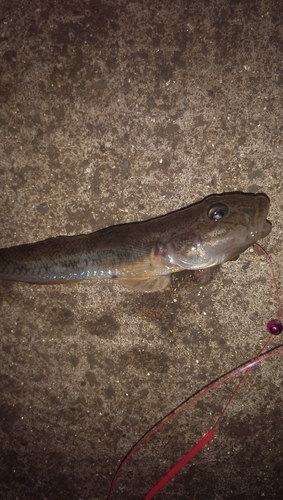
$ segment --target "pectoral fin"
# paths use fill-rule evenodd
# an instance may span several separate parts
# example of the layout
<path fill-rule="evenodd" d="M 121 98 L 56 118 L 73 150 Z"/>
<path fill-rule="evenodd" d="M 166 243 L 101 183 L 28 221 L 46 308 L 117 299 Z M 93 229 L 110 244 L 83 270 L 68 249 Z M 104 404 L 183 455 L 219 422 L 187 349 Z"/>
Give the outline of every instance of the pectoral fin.
<path fill-rule="evenodd" d="M 138 276 L 128 278 L 120 277 L 117 278 L 118 283 L 122 285 L 123 287 L 127 288 L 136 292 L 154 292 L 165 289 L 170 283 L 171 279 L 171 275 L 160 275 L 162 276 L 146 277 L 148 278 L 140 277 L 136 277 Z"/>

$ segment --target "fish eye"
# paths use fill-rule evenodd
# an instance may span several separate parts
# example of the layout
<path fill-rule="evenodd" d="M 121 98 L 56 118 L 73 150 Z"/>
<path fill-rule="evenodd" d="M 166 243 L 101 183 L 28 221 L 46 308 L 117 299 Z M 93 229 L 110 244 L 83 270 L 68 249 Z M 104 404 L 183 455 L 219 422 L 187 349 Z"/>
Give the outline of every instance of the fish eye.
<path fill-rule="evenodd" d="M 223 204 L 217 204 L 212 206 L 208 209 L 208 210 L 207 214 L 209 219 L 216 221 L 223 219 L 228 213 L 229 211 L 227 206 Z"/>

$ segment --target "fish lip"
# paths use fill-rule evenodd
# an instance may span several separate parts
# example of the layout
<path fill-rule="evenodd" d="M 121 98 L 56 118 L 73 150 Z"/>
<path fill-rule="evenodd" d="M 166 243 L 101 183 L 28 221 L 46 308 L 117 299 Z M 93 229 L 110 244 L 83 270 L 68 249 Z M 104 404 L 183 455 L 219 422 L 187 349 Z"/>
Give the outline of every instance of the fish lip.
<path fill-rule="evenodd" d="M 262 228 L 260 235 L 260 239 L 264 238 L 271 232 L 272 226 L 271 222 L 269 220 L 265 220 L 265 222 Z"/>
<path fill-rule="evenodd" d="M 255 195 L 257 201 L 257 205 L 253 220 L 252 226 L 255 228 L 254 234 L 256 235 L 256 240 L 261 239 L 266 237 L 270 232 L 272 228 L 271 222 L 266 219 L 269 210 L 270 200 L 267 195 L 263 193 L 259 193 Z"/>

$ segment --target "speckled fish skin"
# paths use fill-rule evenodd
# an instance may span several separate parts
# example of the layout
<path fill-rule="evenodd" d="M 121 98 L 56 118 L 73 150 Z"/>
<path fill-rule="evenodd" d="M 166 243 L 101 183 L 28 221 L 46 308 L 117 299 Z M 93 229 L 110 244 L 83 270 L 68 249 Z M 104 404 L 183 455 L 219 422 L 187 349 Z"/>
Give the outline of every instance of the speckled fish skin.
<path fill-rule="evenodd" d="M 263 194 L 227 193 L 218 195 L 210 195 L 200 202 L 172 213 L 146 221 L 113 226 L 86 235 L 62 236 L 35 243 L 0 249 L 0 279 L 38 283 L 61 283 L 96 278 L 117 278 L 122 285 L 137 291 L 154 291 L 163 289 L 169 284 L 171 273 L 187 269 L 203 269 L 220 264 L 240 254 L 256 241 L 268 235 L 272 226 L 266 219 L 269 207 L 269 198 Z M 220 219 L 215 221 L 215 213 Z"/>

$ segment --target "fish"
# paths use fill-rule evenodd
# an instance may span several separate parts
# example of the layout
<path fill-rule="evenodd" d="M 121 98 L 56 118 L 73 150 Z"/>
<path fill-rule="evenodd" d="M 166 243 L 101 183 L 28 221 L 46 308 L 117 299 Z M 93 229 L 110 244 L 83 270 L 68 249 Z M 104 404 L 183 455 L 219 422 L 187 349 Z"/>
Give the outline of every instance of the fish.
<path fill-rule="evenodd" d="M 91 233 L 72 236 L 60 236 L 37 242 L 0 249 L 0 280 L 7 280 L 42 284 L 55 283 L 67 283 L 98 278 L 103 279 L 115 279 L 126 288 L 138 292 L 154 292 L 165 289 L 170 283 L 172 273 L 187 270 L 204 270 L 234 259 L 257 241 L 265 237 L 270 233 L 272 226 L 267 217 L 270 201 L 267 195 L 237 192 L 231 193 L 213 194 L 191 205 L 165 215 L 143 221 L 114 225 Z"/>

